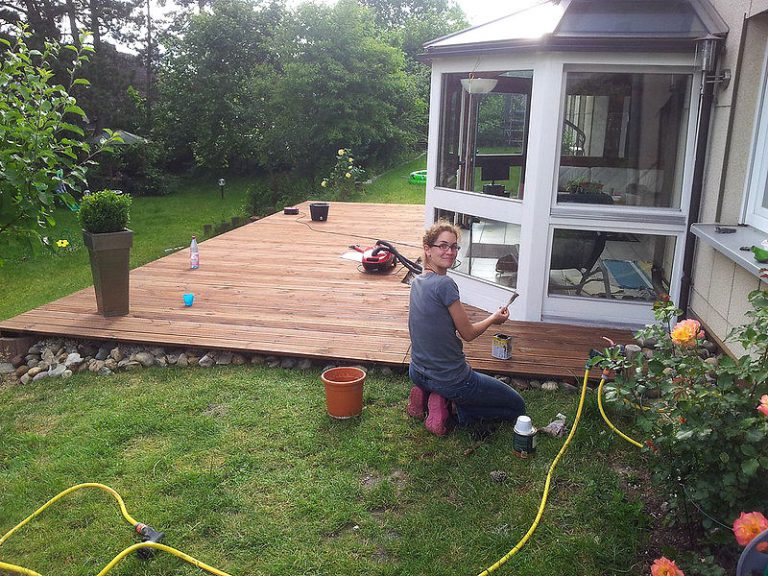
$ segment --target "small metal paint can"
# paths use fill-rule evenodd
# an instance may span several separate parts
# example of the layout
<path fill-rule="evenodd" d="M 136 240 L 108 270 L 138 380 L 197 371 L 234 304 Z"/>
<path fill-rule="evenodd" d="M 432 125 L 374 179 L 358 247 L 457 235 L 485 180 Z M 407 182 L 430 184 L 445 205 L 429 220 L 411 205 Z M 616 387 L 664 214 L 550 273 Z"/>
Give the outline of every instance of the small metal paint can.
<path fill-rule="evenodd" d="M 528 458 L 535 454 L 537 439 L 537 430 L 533 427 L 532 422 L 529 416 L 520 415 L 517 420 L 514 428 L 513 445 L 513 450 L 516 455 L 522 458 Z"/>
<path fill-rule="evenodd" d="M 498 333 L 493 336 L 492 345 L 492 356 L 495 358 L 504 360 L 509 359 L 511 350 L 511 337 L 502 333 Z"/>

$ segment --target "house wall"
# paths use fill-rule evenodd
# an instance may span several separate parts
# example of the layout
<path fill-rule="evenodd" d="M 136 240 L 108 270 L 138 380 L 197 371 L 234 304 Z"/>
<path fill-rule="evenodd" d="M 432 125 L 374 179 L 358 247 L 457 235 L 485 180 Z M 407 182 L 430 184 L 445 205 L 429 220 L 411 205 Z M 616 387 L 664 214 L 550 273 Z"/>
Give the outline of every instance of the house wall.
<path fill-rule="evenodd" d="M 757 106 L 760 96 L 768 33 L 768 0 L 711 0 L 713 4 L 730 28 L 724 51 L 721 55 L 720 69 L 730 69 L 734 76 L 727 89 L 716 89 L 716 101 L 710 128 L 708 154 L 699 222 L 733 224 L 743 222 L 742 209 L 753 141 Z M 749 272 L 702 241 L 698 239 L 692 274 L 692 289 L 689 310 L 704 322 L 712 335 L 722 342 L 731 330 L 747 321 L 744 315 L 749 309 L 747 294 L 758 287 L 766 288 L 766 284 Z M 737 343 L 728 343 L 728 347 L 736 354 L 744 352 Z"/>

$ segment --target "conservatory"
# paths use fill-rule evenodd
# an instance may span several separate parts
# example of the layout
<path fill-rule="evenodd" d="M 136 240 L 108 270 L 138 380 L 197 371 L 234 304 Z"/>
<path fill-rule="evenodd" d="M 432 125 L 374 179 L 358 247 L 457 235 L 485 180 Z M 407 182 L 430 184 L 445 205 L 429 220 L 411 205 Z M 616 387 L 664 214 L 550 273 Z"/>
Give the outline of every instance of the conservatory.
<path fill-rule="evenodd" d="M 701 170 L 708 118 L 717 83 L 724 80 L 716 71 L 718 50 L 728 28 L 707 0 L 563 0 L 540 3 L 506 17 L 426 43 L 424 57 L 432 66 L 426 209 L 426 225 L 445 217 L 460 226 L 463 232 L 458 265 L 452 272 L 465 302 L 491 311 L 506 301 L 513 288 L 521 293 L 509 316 L 517 320 L 632 326 L 652 320 L 652 303 L 660 292 L 679 298 L 685 273 L 685 249 L 689 225 L 697 210 L 697 171 Z"/>

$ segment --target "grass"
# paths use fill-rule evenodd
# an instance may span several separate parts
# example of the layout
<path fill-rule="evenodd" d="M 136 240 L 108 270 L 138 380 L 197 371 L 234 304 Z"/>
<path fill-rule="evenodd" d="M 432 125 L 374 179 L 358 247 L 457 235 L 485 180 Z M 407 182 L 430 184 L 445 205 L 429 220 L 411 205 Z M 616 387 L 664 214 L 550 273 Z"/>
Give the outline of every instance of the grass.
<path fill-rule="evenodd" d="M 409 184 L 408 179 L 411 172 L 426 169 L 426 156 L 422 155 L 417 158 L 407 162 L 378 176 L 370 183 L 365 185 L 362 192 L 352 199 L 355 201 L 381 203 L 406 204 L 425 204 L 426 184 Z"/>
<path fill-rule="evenodd" d="M 505 426 L 484 442 L 475 442 L 464 430 L 439 439 L 405 415 L 407 376 L 369 375 L 365 388 L 365 408 L 362 418 L 338 422 L 326 417 L 319 373 L 248 367 L 210 369 L 155 369 L 114 375 L 107 380 L 88 374 L 0 389 L 0 533 L 4 533 L 60 491 L 78 482 L 103 482 L 121 493 L 132 516 L 166 533 L 166 543 L 233 575 L 338 574 L 451 576 L 477 574 L 511 549 L 527 530 L 536 513 L 548 465 L 564 440 L 541 437 L 536 457 L 524 461 L 511 454 L 512 430 Z M 634 562 L 646 536 L 643 504 L 626 497 L 615 461 L 634 458 L 622 442 L 604 430 L 591 394 L 581 428 L 557 470 L 544 520 L 532 539 L 498 574 L 561 576 L 565 574 L 641 574 Z M 99 490 L 81 490 L 56 503 L 0 547 L 0 558 L 50 575 L 92 575 L 134 540 L 113 499 Z M 578 397 L 529 392 L 525 397 L 535 423 L 542 424 L 561 411 L 573 419 Z M 112 574 L 198 574 L 198 570 L 162 553 L 148 564 L 130 556 Z M 508 480 L 497 484 L 489 475 L 496 470 L 507 472 Z"/>
<path fill-rule="evenodd" d="M 120 491 L 133 517 L 166 532 L 166 543 L 234 575 L 324 574 L 431 575 L 476 574 L 505 554 L 526 532 L 537 511 L 547 468 L 563 440 L 542 438 L 535 458 L 523 461 L 511 455 L 512 433 L 508 425 L 480 444 L 463 431 L 439 439 L 405 416 L 408 377 L 371 374 L 366 384 L 364 416 L 351 421 L 333 421 L 326 416 L 318 371 L 285 371 L 249 366 L 211 369 L 156 369 L 117 374 L 105 379 L 89 374 L 0 388 L 0 533 L 4 533 L 57 493 L 79 482 L 102 482 Z M 544 520 L 533 538 L 499 573 L 538 576 L 573 574 L 642 574 L 638 559 L 649 537 L 642 503 L 627 495 L 623 485 L 638 457 L 599 424 L 593 398 L 589 398 L 584 423 L 557 472 Z M 93 575 L 135 540 L 111 498 L 98 490 L 84 490 L 66 497 L 22 529 L 0 548 L 0 558 L 49 575 Z M 136 232 L 131 265 L 138 266 L 188 244 L 191 234 L 202 234 L 202 225 L 230 219 L 242 206 L 248 181 L 229 178 L 225 198 L 220 201 L 215 181 L 190 183 L 172 197 L 135 199 L 131 227 Z M 63 212 L 58 237 L 69 239 L 75 250 L 11 259 L 0 271 L 0 318 L 6 318 L 91 284 L 90 272 L 73 215 Z M 425 167 L 423 156 L 383 175 L 364 188 L 355 201 L 423 203 L 425 187 L 407 184 L 408 173 Z M 130 556 L 110 574 L 171 575 L 201 572 L 162 553 L 148 564 Z M 573 419 L 577 397 L 528 392 L 525 397 L 535 423 L 540 426 L 561 411 Z M 507 473 L 508 481 L 496 484 L 489 474 L 497 469 Z"/>
<path fill-rule="evenodd" d="M 215 180 L 187 182 L 178 193 L 164 197 L 134 197 L 129 226 L 135 233 L 131 256 L 131 268 L 138 267 L 163 256 L 171 251 L 188 246 L 193 233 L 202 238 L 204 224 L 217 224 L 242 213 L 248 180 L 230 178 L 222 201 Z M 92 281 L 87 251 L 83 245 L 80 227 L 74 214 L 64 208 L 56 211 L 57 228 L 52 240 L 67 239 L 71 247 L 57 253 L 46 252 L 21 255 L 11 255 L 0 269 L 0 294 L 4 295 L 0 303 L 0 319 L 6 319 L 91 285 Z"/>

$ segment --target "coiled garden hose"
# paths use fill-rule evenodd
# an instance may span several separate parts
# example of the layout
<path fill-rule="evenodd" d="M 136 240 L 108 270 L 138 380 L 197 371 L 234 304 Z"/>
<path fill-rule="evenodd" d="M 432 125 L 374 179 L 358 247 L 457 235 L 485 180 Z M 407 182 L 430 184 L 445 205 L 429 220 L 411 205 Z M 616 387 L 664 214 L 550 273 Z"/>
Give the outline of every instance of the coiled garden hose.
<path fill-rule="evenodd" d="M 172 547 L 159 543 L 163 536 L 163 532 L 158 532 L 151 527 L 136 521 L 128 512 L 123 500 L 117 492 L 108 486 L 97 483 L 83 483 L 71 487 L 59 493 L 10 530 L 0 538 L 0 546 L 6 541 L 17 531 L 61 498 L 77 490 L 85 488 L 98 488 L 113 496 L 119 505 L 122 516 L 141 535 L 144 540 L 125 549 L 116 556 L 99 572 L 97 576 L 104 576 L 128 555 L 135 551 L 143 558 L 149 557 L 153 550 L 160 550 L 171 554 L 192 565 L 217 576 L 230 576 L 229 574 L 206 564 Z M 0 561 L 0 570 L 31 576 L 42 576 L 40 573 L 20 566 Z"/>

